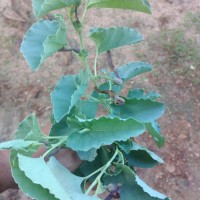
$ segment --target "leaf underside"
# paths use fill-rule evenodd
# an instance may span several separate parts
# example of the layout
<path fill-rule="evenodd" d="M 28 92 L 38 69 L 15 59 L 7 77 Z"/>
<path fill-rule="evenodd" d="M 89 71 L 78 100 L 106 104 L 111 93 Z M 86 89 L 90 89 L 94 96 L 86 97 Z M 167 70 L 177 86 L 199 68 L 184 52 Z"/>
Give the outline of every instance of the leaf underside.
<path fill-rule="evenodd" d="M 21 45 L 21 52 L 25 58 L 28 64 L 32 70 L 36 70 L 44 61 L 47 58 L 52 55 L 59 50 L 63 48 L 66 44 L 66 26 L 64 23 L 64 19 L 59 15 L 58 15 L 56 20 L 51 21 L 49 20 L 42 20 L 32 25 L 32 27 L 26 32 L 25 36 Z"/>
<path fill-rule="evenodd" d="M 58 122 L 65 116 L 70 113 L 71 110 L 75 104 L 79 101 L 81 97 L 85 92 L 87 88 L 89 81 L 89 77 L 86 71 L 82 70 L 79 74 L 75 75 L 69 75 L 62 77 L 58 83 L 57 84 L 54 90 L 51 94 L 51 98 L 53 105 L 53 112 L 56 122 Z"/>

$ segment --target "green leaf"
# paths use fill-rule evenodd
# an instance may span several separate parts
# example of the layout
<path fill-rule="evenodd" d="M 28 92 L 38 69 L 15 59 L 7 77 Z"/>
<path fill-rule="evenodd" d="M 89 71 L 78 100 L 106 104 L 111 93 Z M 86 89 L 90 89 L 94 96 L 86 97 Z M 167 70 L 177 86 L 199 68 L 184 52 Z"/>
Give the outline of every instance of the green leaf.
<path fill-rule="evenodd" d="M 129 80 L 134 77 L 140 74 L 147 72 L 152 71 L 152 66 L 150 64 L 143 62 L 131 62 L 129 63 L 116 68 L 116 70 L 118 74 L 120 77 L 121 78 L 125 81 Z M 112 76 L 116 76 L 113 74 L 112 72 Z"/>
<path fill-rule="evenodd" d="M 145 123 L 146 128 L 149 133 L 150 134 L 151 134 L 155 142 L 160 149 L 165 143 L 165 139 L 163 135 L 161 133 L 159 125 L 156 121 L 151 122 L 153 123 Z"/>
<path fill-rule="evenodd" d="M 58 123 L 56 121 L 52 126 L 50 132 L 50 134 L 48 135 L 53 136 L 64 136 L 69 134 L 73 131 L 72 130 L 68 125 L 67 120 L 68 115 L 65 116 L 65 117 L 61 119 Z"/>
<path fill-rule="evenodd" d="M 16 139 L 18 140 L 14 140 L 0 143 L 0 149 L 24 149 L 31 146 L 39 146 L 42 144 L 35 141 L 25 141 L 21 139 Z"/>
<path fill-rule="evenodd" d="M 39 18 L 46 15 L 48 12 L 59 9 L 71 6 L 72 5 L 79 4 L 80 2 L 80 0 L 55 0 L 57 1 L 53 0 L 33 0 L 32 4 L 33 6 L 33 10 L 36 17 Z"/>
<path fill-rule="evenodd" d="M 121 169 L 121 173 L 116 176 L 105 175 L 104 177 L 104 181 L 105 185 L 107 185 L 111 183 L 114 184 L 121 184 L 120 191 L 120 200 L 128 200 L 132 199 L 137 200 L 167 200 L 167 197 L 164 195 L 156 191 L 151 188 L 140 179 L 129 167 L 121 164 L 117 164 L 116 162 L 116 167 L 120 169 Z"/>
<path fill-rule="evenodd" d="M 29 140 L 34 141 L 38 141 L 43 138 L 44 138 L 44 136 L 41 131 L 39 125 L 38 121 L 35 115 L 36 114 L 31 114 L 20 123 L 15 134 L 15 138 L 18 139 Z"/>
<path fill-rule="evenodd" d="M 153 167 L 158 164 L 160 163 L 164 163 L 164 161 L 158 156 L 153 152 L 144 147 L 139 145 L 134 142 L 132 142 L 133 144 L 131 149 L 129 153 L 124 155 L 126 157 L 128 161 L 128 165 L 131 166 L 136 167 L 149 168 Z"/>
<path fill-rule="evenodd" d="M 81 183 L 84 179 L 80 177 L 78 177 L 73 174 L 56 160 L 55 157 L 51 157 L 47 164 L 49 168 L 53 174 L 56 178 L 62 188 L 63 188 L 70 198 L 70 200 L 100 200 L 99 198 L 92 196 L 87 196 L 83 194 L 80 185 L 81 187 Z M 65 200 L 63 196 L 61 199 Z"/>
<path fill-rule="evenodd" d="M 121 117 L 119 118 L 126 119 L 133 118 L 139 121 L 144 122 L 152 122 L 162 116 L 165 110 L 164 105 L 164 104 L 150 100 L 151 99 L 140 99 L 135 98 L 131 99 L 125 99 L 125 104 L 119 106 L 114 104 L 111 104 L 111 108 L 113 109 L 113 115 L 116 116 Z"/>
<path fill-rule="evenodd" d="M 41 200 L 47 199 L 50 200 L 57 200 L 54 195 L 49 192 L 49 190 L 44 188 L 40 185 L 33 183 L 34 182 L 25 175 L 25 174 L 19 167 L 18 157 L 16 157 L 16 151 L 12 151 L 11 156 L 11 168 L 12 176 L 20 189 L 28 196 L 34 199 Z M 33 167 L 34 166 L 31 166 L 31 170 Z"/>
<path fill-rule="evenodd" d="M 47 165 L 43 158 L 32 158 L 28 157 L 18 154 L 18 158 L 19 166 L 20 170 L 24 172 L 26 177 L 30 179 L 33 183 L 41 186 L 45 189 L 48 189 L 50 193 L 54 195 L 55 197 L 55 199 L 66 200 L 70 200 L 70 198 L 68 194 L 67 194 L 62 186 L 55 176 L 51 171 Z"/>
<path fill-rule="evenodd" d="M 91 150 L 85 151 L 77 151 L 77 153 L 80 159 L 82 160 L 89 161 L 90 162 L 94 160 L 97 155 L 97 149 L 93 148 L 89 149 Z"/>
<path fill-rule="evenodd" d="M 68 114 L 69 114 L 74 105 L 79 101 L 81 97 L 85 92 L 87 88 L 89 81 L 89 77 L 88 73 L 84 70 L 82 70 L 79 74 L 75 75 L 69 75 L 62 77 L 58 83 L 57 84 L 54 90 L 51 94 L 51 98 L 53 105 L 53 112 L 56 122 L 58 122 L 64 117 Z"/>
<path fill-rule="evenodd" d="M 41 64 L 50 56 L 52 55 L 59 50 L 63 48 L 66 44 L 66 25 L 62 16 L 61 15 L 57 15 L 57 20 L 50 21 L 48 20 L 42 20 L 34 24 L 27 32 L 25 36 L 21 45 L 21 51 L 31 69 L 34 70 L 38 69 Z"/>
<path fill-rule="evenodd" d="M 116 143 L 119 147 L 119 148 L 125 152 L 127 154 L 129 154 L 133 144 L 131 140 L 129 139 L 130 140 L 117 142 Z"/>
<path fill-rule="evenodd" d="M 83 162 L 79 168 L 76 173 L 79 175 L 83 176 L 87 176 L 103 166 L 109 161 L 111 157 L 108 151 L 105 147 L 101 147 L 101 148 L 97 150 L 97 156 L 94 158 L 96 159 L 91 162 L 87 161 L 88 162 Z M 91 181 L 94 181 L 95 177 L 99 174 L 97 173 L 96 175 L 92 176 Z"/>
<path fill-rule="evenodd" d="M 135 30 L 127 27 L 112 27 L 110 28 L 94 28 L 90 30 L 90 37 L 95 43 L 99 54 L 106 51 L 123 46 L 128 45 L 134 44 L 143 40 L 143 38 L 141 34 Z"/>
<path fill-rule="evenodd" d="M 89 0 L 88 3 L 87 7 L 90 8 L 111 8 L 124 9 L 128 9 L 132 10 L 139 11 L 146 13 L 151 13 L 151 10 L 149 2 L 146 0 L 113 0 Z"/>
<path fill-rule="evenodd" d="M 81 100 L 73 107 L 69 114 L 62 118 L 58 123 L 56 122 L 55 121 L 50 131 L 50 136 L 62 136 L 70 134 L 72 131 L 72 130 L 69 126 L 67 122 L 67 118 L 74 115 L 78 116 L 83 115 L 88 119 L 95 118 L 98 107 L 98 103 L 89 101 L 83 101 Z"/>
<path fill-rule="evenodd" d="M 80 102 L 76 105 L 77 107 L 78 112 L 86 116 L 87 119 L 91 119 L 96 117 L 97 110 L 98 108 L 98 104 L 97 102 L 85 101 L 78 101 Z"/>
<path fill-rule="evenodd" d="M 117 118 L 107 118 L 103 116 L 97 119 L 85 120 L 84 120 L 77 118 L 70 118 L 69 117 L 68 122 L 71 128 L 78 130 L 71 133 L 67 141 L 67 146 L 68 146 L 74 150 L 87 151 L 91 149 L 91 148 L 95 148 L 97 149 L 102 145 L 107 145 L 111 144 L 115 141 L 119 141 L 123 140 L 124 141 L 130 138 L 131 137 L 136 137 L 143 133 L 144 132 L 144 128 L 143 124 L 133 119 L 124 120 Z"/>
<path fill-rule="evenodd" d="M 127 97 L 130 98 L 144 99 L 148 99 L 155 100 L 161 96 L 157 93 L 155 92 L 149 92 L 146 94 L 143 92 L 145 91 L 139 88 L 138 88 L 130 91 L 129 92 Z"/>

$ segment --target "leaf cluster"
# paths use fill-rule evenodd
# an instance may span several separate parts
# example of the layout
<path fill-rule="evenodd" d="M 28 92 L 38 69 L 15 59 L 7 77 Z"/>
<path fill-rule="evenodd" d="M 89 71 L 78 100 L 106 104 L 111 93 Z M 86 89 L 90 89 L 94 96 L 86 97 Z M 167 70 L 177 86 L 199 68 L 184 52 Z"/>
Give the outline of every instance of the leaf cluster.
<path fill-rule="evenodd" d="M 159 148 L 164 145 L 165 140 L 161 133 L 157 120 L 162 116 L 165 110 L 164 104 L 157 101 L 159 94 L 152 92 L 145 93 L 142 89 L 134 88 L 128 92 L 126 96 L 122 96 L 120 92 L 127 84 L 129 80 L 141 74 L 152 70 L 152 66 L 147 63 L 136 61 L 116 67 L 113 64 L 111 51 L 126 45 L 133 45 L 143 40 L 142 36 L 137 30 L 128 27 L 90 28 L 89 36 L 96 46 L 96 56 L 94 60 L 94 70 L 88 63 L 88 51 L 84 44 L 83 30 L 84 26 L 84 17 L 88 9 L 99 8 L 129 9 L 146 13 L 151 13 L 151 7 L 147 0 L 128 0 L 124 1 L 118 0 L 88 0 L 85 4 L 80 0 L 33 0 L 33 10 L 38 21 L 27 31 L 21 46 L 21 51 L 29 66 L 33 71 L 37 70 L 48 57 L 59 51 L 72 51 L 83 64 L 78 74 L 69 74 L 60 78 L 51 94 L 52 108 L 52 125 L 49 136 L 44 135 L 40 129 L 36 117 L 33 113 L 21 122 L 16 132 L 14 140 L 6 142 L 0 144 L 0 149 L 11 149 L 11 155 L 10 159 L 13 177 L 23 192 L 34 199 L 42 200 L 46 199 L 55 200 L 100 199 L 99 194 L 103 193 L 107 194 L 106 200 L 117 198 L 124 200 L 136 199 L 141 200 L 150 200 L 167 199 L 166 196 L 155 191 L 148 186 L 136 175 L 135 167 L 151 168 L 164 161 L 153 152 L 135 142 L 133 139 L 146 132 L 150 134 Z M 62 148 L 70 148 L 75 151 L 83 162 L 75 172 L 71 172 L 62 165 L 54 156 L 55 152 Z M 79 37 L 80 49 L 70 47 L 67 37 L 67 25 L 63 16 L 59 14 L 50 17 L 49 12 L 57 10 L 64 7 L 68 12 L 68 20 L 74 27 Z M 108 68 L 103 72 L 98 69 L 98 55 L 106 52 L 108 60 Z M 47 149 L 45 154 L 39 158 L 32 158 L 33 153 L 42 145 Z M 108 111 L 106 116 L 97 117 L 100 104 Z M 79 6 L 85 6 L 81 20 L 78 12 Z M 93 91 L 89 94 L 87 88 L 93 83 Z M 47 15 L 49 19 L 42 19 Z"/>

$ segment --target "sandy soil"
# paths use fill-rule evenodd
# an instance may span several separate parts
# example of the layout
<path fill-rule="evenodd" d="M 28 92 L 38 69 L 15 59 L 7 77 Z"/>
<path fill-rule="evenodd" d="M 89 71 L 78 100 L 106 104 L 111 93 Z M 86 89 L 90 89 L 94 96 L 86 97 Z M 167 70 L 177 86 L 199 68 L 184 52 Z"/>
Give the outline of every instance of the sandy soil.
<path fill-rule="evenodd" d="M 200 63 L 188 60 L 183 67 L 180 61 L 172 62 L 169 51 L 165 51 L 162 41 L 159 40 L 161 32 L 166 32 L 173 29 L 183 29 L 185 34 L 190 37 L 199 48 L 200 44 L 200 32 L 193 26 L 187 29 L 185 25 L 185 20 L 188 13 L 198 13 L 200 19 L 200 4 L 199 0 L 178 0 L 174 1 L 170 0 L 161 0 L 159 1 L 151 1 L 153 9 L 153 15 L 148 15 L 127 11 L 126 12 L 114 10 L 90 10 L 86 18 L 87 24 L 85 28 L 86 33 L 91 26 L 126 26 L 137 28 L 145 37 L 146 41 L 134 47 L 127 47 L 113 52 L 115 65 L 119 65 L 130 61 L 141 59 L 153 64 L 155 68 L 153 73 L 149 73 L 131 82 L 128 86 L 129 88 L 142 87 L 148 90 L 155 90 L 162 95 L 162 101 L 166 103 L 167 110 L 165 116 L 160 120 L 163 134 L 166 136 L 166 144 L 164 148 L 160 150 L 156 147 L 151 139 L 145 135 L 139 139 L 140 143 L 144 144 L 164 158 L 165 164 L 149 170 L 137 170 L 140 174 L 151 186 L 160 191 L 177 200 L 200 200 L 200 173 L 199 173 L 200 161 L 200 83 L 193 80 L 200 79 Z M 32 112 L 36 113 L 43 128 L 49 121 L 49 116 L 51 109 L 49 94 L 60 76 L 70 73 L 75 73 L 81 68 L 80 64 L 72 54 L 68 53 L 57 53 L 53 57 L 48 59 L 38 72 L 32 73 L 28 67 L 19 51 L 20 46 L 24 33 L 34 20 L 31 10 L 30 1 L 23 2 L 19 0 L 0 0 L 0 7 L 0 75 L 0 141 L 8 140 L 12 137 L 17 126 L 21 120 Z M 0 200 L 27 200 L 19 191 L 8 191 L 0 195 Z M 182 68 L 187 68 L 191 71 L 190 77 L 185 73 L 175 73 Z M 104 67 L 105 61 L 104 55 L 99 60 L 99 65 Z M 69 36 L 70 40 L 76 39 L 72 33 L 69 26 Z M 94 47 L 92 43 L 88 41 L 88 48 L 92 50 Z M 76 46 L 76 41 L 70 43 Z M 91 60 L 95 55 L 91 54 Z M 200 26 L 199 22 L 196 26 Z"/>

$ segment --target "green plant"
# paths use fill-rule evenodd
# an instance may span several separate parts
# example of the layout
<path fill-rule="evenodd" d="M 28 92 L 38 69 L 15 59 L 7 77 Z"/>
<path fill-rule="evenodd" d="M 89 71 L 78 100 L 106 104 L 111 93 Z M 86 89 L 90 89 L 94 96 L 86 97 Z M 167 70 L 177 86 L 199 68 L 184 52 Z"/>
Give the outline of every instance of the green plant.
<path fill-rule="evenodd" d="M 186 14 L 185 19 L 185 26 L 188 28 L 194 28 L 198 33 L 200 30 L 200 13 L 194 13 L 190 12 Z"/>
<path fill-rule="evenodd" d="M 131 45 L 143 40 L 142 35 L 135 30 L 127 27 L 91 28 L 89 35 L 96 45 L 96 53 L 93 72 L 88 63 L 88 52 L 85 46 L 83 37 L 84 17 L 89 8 L 111 8 L 128 9 L 151 13 L 151 9 L 147 0 L 128 0 L 121 3 L 121 0 L 88 0 L 85 4 L 78 0 L 33 0 L 33 8 L 35 16 L 39 19 L 47 15 L 49 20 L 39 20 L 27 31 L 21 46 L 21 50 L 31 69 L 36 70 L 49 56 L 58 51 L 72 51 L 83 64 L 82 68 L 78 74 L 65 76 L 60 79 L 51 94 L 52 104 L 52 125 L 49 136 L 44 135 L 40 129 L 36 116 L 32 114 L 21 122 L 15 134 L 15 140 L 5 142 L 0 144 L 0 149 L 11 149 L 10 162 L 14 179 L 24 193 L 35 199 L 42 200 L 51 200 L 58 199 L 65 200 L 72 199 L 76 200 L 83 199 L 99 199 L 98 195 L 102 193 L 108 194 L 105 200 L 118 199 L 125 200 L 135 199 L 148 200 L 168 199 L 165 195 L 158 193 L 145 184 L 136 174 L 134 167 L 150 168 L 164 161 L 161 158 L 146 148 L 134 142 L 134 138 L 148 131 L 152 136 L 158 147 L 162 147 L 165 141 L 164 137 L 161 135 L 159 126 L 156 120 L 164 114 L 164 104 L 157 101 L 159 95 L 154 92 L 145 93 L 142 89 L 132 89 L 125 98 L 120 96 L 120 92 L 129 80 L 142 73 L 151 71 L 153 66 L 144 62 L 132 62 L 116 68 L 113 64 L 111 50 L 126 45 Z M 73 174 L 58 162 L 54 156 L 55 152 L 62 148 L 70 148 L 75 151 L 84 162 L 80 166 Z M 78 34 L 80 41 L 80 48 L 76 49 L 70 46 L 66 38 L 67 28 L 64 18 L 61 14 L 51 16 L 47 13 L 62 8 L 66 8 L 68 12 L 68 18 Z M 107 53 L 108 69 L 101 72 L 98 68 L 98 56 L 102 53 Z M 47 150 L 45 154 L 39 158 L 32 158 L 33 153 L 43 144 Z M 107 116 L 96 117 L 99 103 L 103 105 L 108 112 Z M 79 19 L 78 10 L 81 5 L 85 7 L 81 19 Z M 88 84 L 94 85 L 92 93 L 87 93 Z"/>

